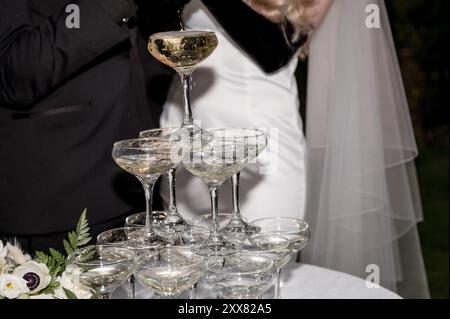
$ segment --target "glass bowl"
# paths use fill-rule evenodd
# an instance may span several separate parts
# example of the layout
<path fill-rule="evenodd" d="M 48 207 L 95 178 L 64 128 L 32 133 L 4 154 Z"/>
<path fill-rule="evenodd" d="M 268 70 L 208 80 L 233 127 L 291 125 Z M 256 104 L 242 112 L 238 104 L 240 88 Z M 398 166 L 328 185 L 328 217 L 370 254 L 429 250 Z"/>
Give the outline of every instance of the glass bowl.
<path fill-rule="evenodd" d="M 209 259 L 206 264 L 207 271 L 206 278 L 207 283 L 214 289 L 218 296 L 224 299 L 255 299 L 260 297 L 273 285 L 275 277 L 275 270 L 273 266 L 273 261 L 269 257 L 258 254 L 247 252 L 241 252 L 234 255 L 223 257 L 218 257 Z"/>
<path fill-rule="evenodd" d="M 78 250 L 69 256 L 68 261 L 68 267 L 66 267 L 66 272 L 73 277 L 80 283 L 93 289 L 99 298 L 109 299 L 113 290 L 126 281 L 134 273 L 135 259 L 135 255 L 133 251 L 120 245 L 94 245 Z"/>
<path fill-rule="evenodd" d="M 290 241 L 285 237 L 280 235 L 274 234 L 256 234 L 249 237 L 248 240 L 249 244 L 243 246 L 243 249 L 250 252 L 267 256 L 273 261 L 273 265 L 276 270 L 278 270 L 285 266 L 289 261 L 292 255 L 292 251 L 290 247 Z"/>
<path fill-rule="evenodd" d="M 308 223 L 303 220 L 298 218 L 282 217 L 272 217 L 255 220 L 251 224 L 261 229 L 260 230 L 259 234 L 273 234 L 280 235 L 286 238 L 290 241 L 290 247 L 294 253 L 298 252 L 306 246 L 310 239 L 311 235 Z"/>
<path fill-rule="evenodd" d="M 138 264 L 136 272 L 136 278 L 140 283 L 156 292 L 160 297 L 175 297 L 194 286 L 204 275 L 204 258 L 193 253 L 189 246 L 174 246 L 172 247 L 167 247 L 155 252 L 151 252 L 138 258 Z"/>

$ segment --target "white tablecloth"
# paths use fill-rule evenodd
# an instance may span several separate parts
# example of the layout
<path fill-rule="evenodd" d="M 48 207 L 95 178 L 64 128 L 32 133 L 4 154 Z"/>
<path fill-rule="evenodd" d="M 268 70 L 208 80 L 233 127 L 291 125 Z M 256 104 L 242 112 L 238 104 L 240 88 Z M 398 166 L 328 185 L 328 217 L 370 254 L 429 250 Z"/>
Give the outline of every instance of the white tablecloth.
<path fill-rule="evenodd" d="M 311 265 L 292 262 L 283 269 L 282 278 L 282 286 L 281 291 L 283 299 L 400 299 L 401 297 L 394 293 L 382 287 L 372 288 L 367 288 L 365 280 L 348 274 L 319 267 Z"/>
<path fill-rule="evenodd" d="M 282 299 L 400 299 L 401 297 L 394 293 L 382 287 L 374 288 L 367 288 L 366 281 L 348 274 L 306 264 L 301 264 L 291 261 L 282 271 L 282 284 L 281 293 Z M 205 299 L 216 298 L 214 291 L 209 287 L 205 281 L 199 282 L 198 293 L 198 299 Z M 152 298 L 153 293 L 138 283 L 136 283 L 136 297 L 139 299 L 147 299 Z M 126 286 L 122 286 L 114 292 L 113 298 L 126 298 Z M 273 298 L 273 288 L 262 297 L 265 298 Z M 189 298 L 187 293 L 179 297 L 181 298 Z"/>

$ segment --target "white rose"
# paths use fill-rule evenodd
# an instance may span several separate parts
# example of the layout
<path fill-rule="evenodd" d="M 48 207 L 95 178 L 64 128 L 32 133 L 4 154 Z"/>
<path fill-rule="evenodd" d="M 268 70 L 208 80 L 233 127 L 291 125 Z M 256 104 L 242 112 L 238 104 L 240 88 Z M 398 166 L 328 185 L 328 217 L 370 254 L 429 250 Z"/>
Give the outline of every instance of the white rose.
<path fill-rule="evenodd" d="M 35 294 L 44 289 L 50 284 L 51 280 L 51 276 L 48 268 L 45 264 L 34 261 L 28 261 L 21 265 L 17 267 L 13 272 L 13 274 L 25 280 L 30 291 L 30 294 Z"/>
<path fill-rule="evenodd" d="M 21 265 L 30 260 L 31 260 L 31 256 L 23 253 L 21 248 L 19 244 L 17 242 L 13 245 L 10 243 L 6 243 L 6 247 L 8 251 L 8 257 L 12 259 L 16 264 Z"/>
<path fill-rule="evenodd" d="M 87 286 L 81 284 L 79 280 L 80 275 L 81 271 L 77 266 L 73 265 L 68 265 L 59 280 L 60 285 L 54 292 L 55 297 L 62 299 L 68 299 L 63 289 L 64 288 L 73 292 L 78 299 L 90 299 L 92 296 L 92 290 Z"/>
<path fill-rule="evenodd" d="M 0 275 L 0 296 L 10 299 L 14 299 L 25 293 L 30 292 L 27 286 L 27 282 L 23 279 L 14 275 L 6 274 L 2 274 L 4 275 Z"/>

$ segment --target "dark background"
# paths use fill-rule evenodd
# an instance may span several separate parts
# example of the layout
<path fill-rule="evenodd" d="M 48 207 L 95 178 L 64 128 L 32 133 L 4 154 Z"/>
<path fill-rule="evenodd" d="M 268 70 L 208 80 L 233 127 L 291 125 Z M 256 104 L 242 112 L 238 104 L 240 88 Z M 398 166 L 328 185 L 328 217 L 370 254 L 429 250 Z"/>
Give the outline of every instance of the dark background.
<path fill-rule="evenodd" d="M 449 227 L 448 176 L 448 153 L 449 149 L 448 128 L 448 106 L 449 74 L 448 59 L 450 59 L 449 44 L 449 0 L 385 0 L 387 7 L 401 68 L 419 150 L 419 155 L 416 162 L 421 190 L 424 215 L 424 222 L 419 225 L 422 247 L 432 298 L 449 298 L 449 261 L 448 248 L 449 240 L 448 233 Z M 301 106 L 305 105 L 305 96 L 306 88 L 302 87 L 300 83 L 306 83 L 307 61 L 302 61 L 297 71 L 301 97 Z M 301 112 L 305 115 L 303 106 Z"/>

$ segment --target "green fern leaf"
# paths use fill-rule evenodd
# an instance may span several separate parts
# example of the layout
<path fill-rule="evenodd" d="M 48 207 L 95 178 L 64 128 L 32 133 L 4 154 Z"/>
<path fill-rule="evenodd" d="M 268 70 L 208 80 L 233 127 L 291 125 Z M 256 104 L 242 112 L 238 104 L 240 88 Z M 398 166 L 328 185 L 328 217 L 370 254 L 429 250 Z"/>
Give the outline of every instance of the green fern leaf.
<path fill-rule="evenodd" d="M 77 233 L 72 231 L 73 232 L 69 232 L 68 236 L 69 240 L 69 242 L 71 246 L 75 251 L 77 247 L 77 237 L 78 237 Z"/>
<path fill-rule="evenodd" d="M 86 231 L 86 227 L 88 230 L 88 224 L 86 214 L 87 216 L 87 209 L 84 209 L 77 223 L 76 229 L 76 233 L 79 234 L 85 233 Z"/>
<path fill-rule="evenodd" d="M 71 291 L 65 288 L 63 288 L 63 290 L 68 299 L 78 299 L 75 294 Z"/>
<path fill-rule="evenodd" d="M 48 286 L 38 293 L 41 294 L 52 294 L 54 291 L 59 285 L 59 284 L 53 276 L 51 280 L 51 281 Z"/>
<path fill-rule="evenodd" d="M 49 251 L 51 255 L 55 260 L 58 264 L 63 265 L 64 265 L 66 261 L 66 257 L 65 257 L 59 252 L 52 248 L 50 248 Z"/>
<path fill-rule="evenodd" d="M 67 256 L 71 255 L 74 251 L 70 244 L 67 240 L 63 240 L 63 245 Z"/>
<path fill-rule="evenodd" d="M 92 238 L 90 236 L 90 230 L 87 218 L 87 209 L 84 209 L 77 224 L 76 230 L 77 236 L 77 242 L 76 249 L 77 249 L 86 245 L 90 242 Z"/>
<path fill-rule="evenodd" d="M 50 256 L 41 251 L 37 251 L 36 254 L 36 260 L 38 263 L 42 263 L 48 266 L 49 262 L 49 260 Z"/>
<path fill-rule="evenodd" d="M 90 237 L 88 237 L 84 239 L 78 241 L 78 248 L 81 247 L 85 246 L 86 245 L 90 242 L 92 238 Z"/>

